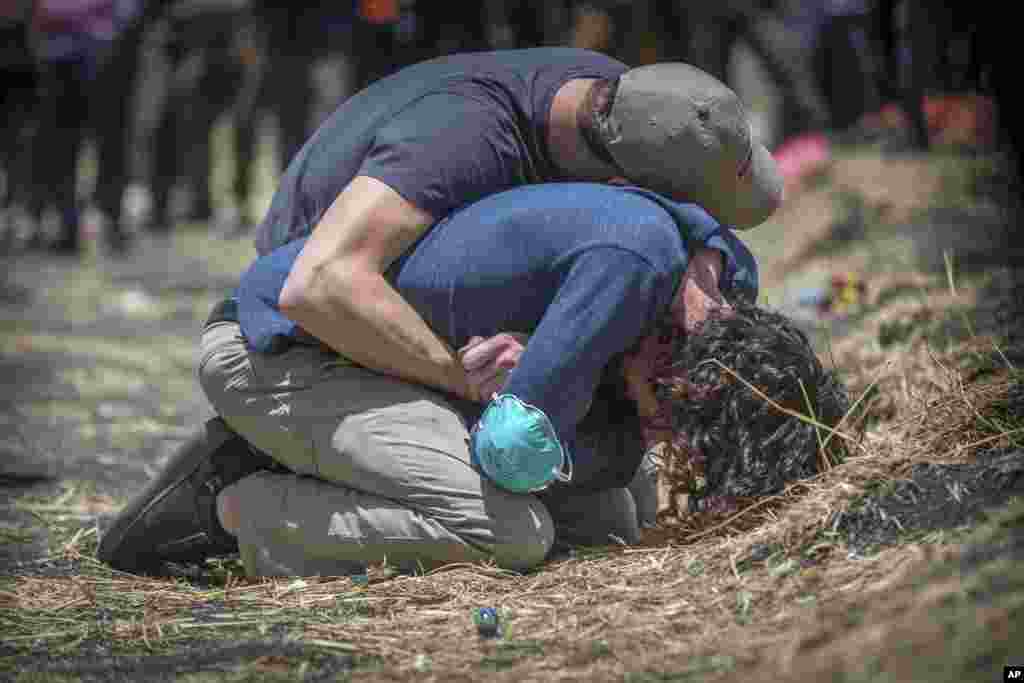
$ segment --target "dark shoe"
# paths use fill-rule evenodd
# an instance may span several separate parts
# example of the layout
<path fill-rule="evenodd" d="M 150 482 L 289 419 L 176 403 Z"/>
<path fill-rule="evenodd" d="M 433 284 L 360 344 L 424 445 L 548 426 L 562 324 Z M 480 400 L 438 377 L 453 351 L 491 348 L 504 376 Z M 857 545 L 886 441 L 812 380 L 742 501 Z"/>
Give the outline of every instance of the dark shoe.
<path fill-rule="evenodd" d="M 237 540 L 225 531 L 217 519 L 216 498 L 220 491 L 248 475 L 265 469 L 286 471 L 268 456 L 258 452 L 227 426 L 221 418 L 214 418 L 207 421 L 200 432 L 184 445 L 157 477 L 122 510 L 102 537 L 97 553 L 99 559 L 119 570 L 136 573 L 158 573 L 164 562 L 184 564 L 202 563 L 206 558 L 230 554 L 238 551 Z"/>

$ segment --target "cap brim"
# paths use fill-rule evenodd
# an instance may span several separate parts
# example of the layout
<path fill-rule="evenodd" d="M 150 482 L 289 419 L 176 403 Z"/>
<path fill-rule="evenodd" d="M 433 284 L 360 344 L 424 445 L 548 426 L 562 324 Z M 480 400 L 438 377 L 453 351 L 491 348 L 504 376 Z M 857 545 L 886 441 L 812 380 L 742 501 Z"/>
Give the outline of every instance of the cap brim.
<path fill-rule="evenodd" d="M 732 199 L 719 208 L 719 220 L 733 228 L 741 230 L 752 228 L 766 221 L 782 205 L 784 183 L 773 156 L 764 145 L 753 141 L 750 168 L 744 176 L 736 178 L 736 184 Z"/>

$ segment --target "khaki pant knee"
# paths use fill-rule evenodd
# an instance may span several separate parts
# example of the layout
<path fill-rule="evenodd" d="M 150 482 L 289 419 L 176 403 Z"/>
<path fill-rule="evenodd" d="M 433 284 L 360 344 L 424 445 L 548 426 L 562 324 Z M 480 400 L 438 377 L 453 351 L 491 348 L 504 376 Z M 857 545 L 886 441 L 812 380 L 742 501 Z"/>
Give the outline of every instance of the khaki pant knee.
<path fill-rule="evenodd" d="M 521 513 L 501 520 L 501 531 L 494 543 L 493 552 L 495 562 L 499 567 L 516 571 L 527 571 L 541 564 L 547 556 L 554 542 L 555 536 L 555 527 L 551 516 L 545 505 L 533 495 L 510 494 L 522 498 Z"/>

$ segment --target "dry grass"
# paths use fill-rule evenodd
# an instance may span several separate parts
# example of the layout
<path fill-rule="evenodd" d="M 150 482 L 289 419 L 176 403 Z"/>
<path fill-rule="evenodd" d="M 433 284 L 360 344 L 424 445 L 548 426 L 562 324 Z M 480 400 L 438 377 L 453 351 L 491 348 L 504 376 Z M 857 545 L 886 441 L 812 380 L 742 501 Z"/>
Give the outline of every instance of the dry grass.
<path fill-rule="evenodd" d="M 1013 428 L 995 435 L 985 432 L 985 417 L 1020 389 L 1019 376 L 1005 367 L 972 382 L 951 365 L 966 352 L 958 347 L 944 353 L 903 347 L 900 364 L 874 363 L 888 372 L 852 379 L 885 387 L 907 380 L 906 366 L 918 367 L 917 378 L 889 407 L 895 416 L 869 430 L 853 457 L 810 480 L 793 483 L 781 495 L 757 503 L 726 520 L 682 520 L 648 531 L 643 547 L 590 549 L 551 563 L 526 577 L 482 566 L 453 566 L 422 576 L 396 576 L 379 567 L 362 583 L 349 578 L 246 581 L 232 562 L 210 566 L 206 583 L 142 578 L 113 572 L 92 559 L 96 530 L 81 527 L 53 548 L 51 560 L 74 561 L 79 569 L 74 576 L 12 576 L 0 582 L 0 628 L 4 644 L 18 653 L 40 648 L 52 653 L 72 653 L 84 643 L 102 641 L 116 652 L 164 652 L 197 639 L 283 638 L 319 650 L 375 658 L 375 665 L 361 675 L 374 679 L 475 680 L 485 669 L 494 680 L 659 680 L 657 672 L 671 671 L 679 680 L 723 678 L 744 667 L 768 667 L 782 677 L 804 666 L 808 648 L 840 638 L 830 614 L 851 598 L 880 594 L 942 552 L 922 543 L 900 546 L 867 559 L 846 557 L 841 540 L 828 528 L 835 515 L 875 485 L 899 476 L 909 463 L 967 458 L 977 446 L 1012 438 Z M 49 505 L 25 504 L 40 518 L 65 521 L 108 502 L 71 491 Z M 499 640 L 478 639 L 471 617 L 475 607 L 499 606 L 506 632 Z M 767 548 L 771 554 L 757 563 L 750 559 Z M 940 601 L 944 585 L 928 598 Z"/>
<path fill-rule="evenodd" d="M 764 680 L 854 680 L 865 671 L 866 655 L 900 680 L 914 680 L 890 645 L 907 642 L 921 652 L 937 652 L 954 629 L 934 611 L 949 608 L 956 623 L 978 623 L 990 638 L 1010 637 L 1024 587 L 999 606 L 961 608 L 964 594 L 956 572 L 936 575 L 928 567 L 951 565 L 960 555 L 959 548 L 922 541 L 905 543 L 868 557 L 852 555 L 835 527 L 838 515 L 880 484 L 903 477 L 913 463 L 966 461 L 985 448 L 1023 442 L 1022 375 L 1003 354 L 996 333 L 951 312 L 980 309 L 977 286 L 946 287 L 941 279 L 913 276 L 914 297 L 893 302 L 860 322 L 854 332 L 827 350 L 859 401 L 858 414 L 838 430 L 850 437 L 851 457 L 811 479 L 790 484 L 781 495 L 758 501 L 727 518 L 669 516 L 636 547 L 584 548 L 524 576 L 484 566 L 455 565 L 421 576 L 394 575 L 384 567 L 373 568 L 365 579 L 318 577 L 294 580 L 247 581 L 234 561 L 211 563 L 198 580 L 148 579 L 115 572 L 93 560 L 97 530 L 81 521 L 114 503 L 76 487 L 53 501 L 23 501 L 22 508 L 50 530 L 51 555 L 35 566 L 0 580 L 0 677 L 26 657 L 82 656 L 98 645 L 114 655 L 176 653 L 190 643 L 254 641 L 297 644 L 306 654 L 294 661 L 271 654 L 250 663 L 251 681 L 270 674 L 300 679 L 312 652 L 354 657 L 353 680 L 592 680 L 643 681 L 730 680 L 749 672 Z M 500 639 L 480 639 L 472 619 L 474 609 L 485 606 L 499 607 L 506 632 Z M 4 534 L 16 543 L 21 529 Z"/>
<path fill-rule="evenodd" d="M 736 564 L 752 546 L 751 540 L 720 535 L 694 545 L 620 549 L 559 561 L 530 576 L 514 576 L 480 567 L 453 567 L 427 576 L 403 576 L 362 586 L 347 578 L 243 582 L 230 578 L 221 587 L 204 589 L 188 583 L 115 575 L 86 561 L 79 576 L 52 578 L 17 576 L 0 594 L 4 640 L 9 645 L 43 645 L 52 653 L 71 652 L 87 639 L 102 639 L 122 651 L 161 651 L 197 637 L 253 637 L 267 634 L 276 626 L 286 627 L 289 636 L 320 648 L 383 658 L 382 677 L 435 671 L 440 680 L 473 679 L 483 668 L 509 669 L 507 676 L 550 679 L 586 677 L 614 678 L 630 671 L 671 667 L 694 656 L 721 656 L 721 642 L 742 642 L 762 631 L 748 622 L 770 620 L 772 631 L 801 613 L 801 597 L 828 600 L 820 585 L 833 585 L 836 592 L 865 589 L 918 555 L 886 556 L 845 570 L 801 571 L 796 563 L 751 574 L 740 573 Z M 506 638 L 494 642 L 477 640 L 470 616 L 473 609 L 485 605 L 500 606 L 505 618 Z M 829 503 L 821 500 L 802 514 L 824 512 Z M 767 527 L 757 536 L 778 538 Z M 785 514 L 774 526 L 785 528 Z"/>

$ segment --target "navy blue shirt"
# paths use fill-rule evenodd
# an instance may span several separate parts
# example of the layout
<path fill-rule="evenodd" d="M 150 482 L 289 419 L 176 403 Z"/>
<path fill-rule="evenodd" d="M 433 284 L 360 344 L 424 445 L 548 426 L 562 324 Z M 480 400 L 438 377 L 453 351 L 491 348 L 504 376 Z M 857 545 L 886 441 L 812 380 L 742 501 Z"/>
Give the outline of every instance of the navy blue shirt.
<path fill-rule="evenodd" d="M 459 207 L 511 187 L 562 179 L 549 158 L 546 141 L 551 103 L 560 86 L 575 78 L 618 78 L 628 67 L 602 54 L 581 49 L 553 47 L 451 55 L 410 66 L 374 83 L 344 102 L 320 127 L 288 165 L 267 214 L 256 233 L 256 248 L 260 255 L 311 232 L 331 204 L 352 179 L 360 174 L 381 180 L 413 204 L 439 219 Z"/>
<path fill-rule="evenodd" d="M 576 442 L 576 430 L 587 411 L 604 372 L 612 360 L 651 331 L 668 312 L 693 248 L 704 246 L 720 249 L 726 255 L 721 287 L 725 292 L 742 290 L 746 296 L 757 297 L 757 264 L 742 242 L 696 205 L 675 203 L 646 190 L 585 183 L 560 183 L 523 187 L 483 199 L 443 219 L 387 271 L 388 279 L 440 337 L 458 349 L 473 335 L 488 336 L 505 331 L 530 332 L 531 337 L 504 390 L 545 411 L 572 454 L 581 480 L 602 468 L 590 461 L 599 456 Z M 304 336 L 296 325 L 276 311 L 282 285 L 305 241 L 301 238 L 257 260 L 242 277 L 238 291 L 240 324 L 249 344 L 256 351 L 274 352 Z"/>

